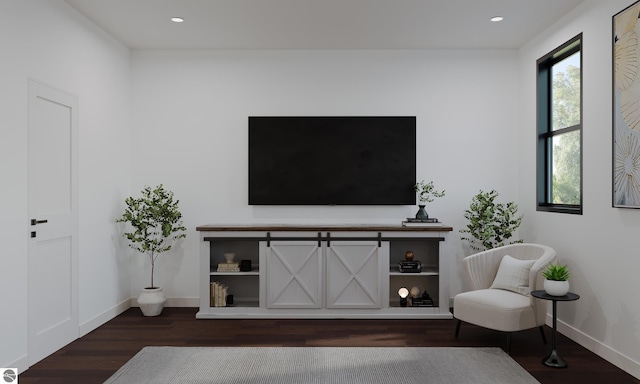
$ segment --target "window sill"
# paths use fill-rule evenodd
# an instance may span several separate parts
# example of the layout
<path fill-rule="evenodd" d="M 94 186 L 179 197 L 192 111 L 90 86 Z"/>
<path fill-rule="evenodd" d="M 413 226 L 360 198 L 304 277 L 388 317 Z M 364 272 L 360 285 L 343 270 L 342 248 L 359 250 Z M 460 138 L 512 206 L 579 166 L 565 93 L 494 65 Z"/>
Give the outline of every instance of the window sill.
<path fill-rule="evenodd" d="M 538 204 L 537 211 L 550 212 L 560 213 L 575 214 L 582 215 L 582 206 L 574 205 L 549 204 L 548 204 Z"/>

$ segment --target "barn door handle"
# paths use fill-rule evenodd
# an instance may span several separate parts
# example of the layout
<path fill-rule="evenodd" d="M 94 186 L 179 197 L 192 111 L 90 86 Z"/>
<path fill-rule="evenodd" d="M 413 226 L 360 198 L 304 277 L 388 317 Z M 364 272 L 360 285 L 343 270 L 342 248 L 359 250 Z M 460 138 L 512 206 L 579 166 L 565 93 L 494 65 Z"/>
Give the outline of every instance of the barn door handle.
<path fill-rule="evenodd" d="M 43 224 L 48 222 L 49 221 L 45 219 L 43 220 L 31 219 L 31 225 Z"/>

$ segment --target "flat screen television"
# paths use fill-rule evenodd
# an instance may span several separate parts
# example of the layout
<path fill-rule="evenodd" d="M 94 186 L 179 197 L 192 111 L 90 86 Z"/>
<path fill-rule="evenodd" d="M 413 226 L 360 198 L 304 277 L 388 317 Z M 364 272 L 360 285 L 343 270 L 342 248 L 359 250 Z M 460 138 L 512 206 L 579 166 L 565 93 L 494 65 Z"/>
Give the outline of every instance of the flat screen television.
<path fill-rule="evenodd" d="M 248 183 L 248 205 L 416 205 L 416 196 L 413 187 L 416 182 L 416 116 L 400 116 L 294 117 L 254 116 L 248 118 L 248 154 L 249 158 Z"/>

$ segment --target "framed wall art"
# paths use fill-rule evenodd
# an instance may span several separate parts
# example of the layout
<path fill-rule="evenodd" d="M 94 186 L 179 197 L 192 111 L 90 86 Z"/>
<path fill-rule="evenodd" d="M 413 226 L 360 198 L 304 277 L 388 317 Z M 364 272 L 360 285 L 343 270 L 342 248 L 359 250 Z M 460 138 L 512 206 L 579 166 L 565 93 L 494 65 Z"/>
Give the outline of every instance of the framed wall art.
<path fill-rule="evenodd" d="M 640 23 L 638 19 L 640 12 L 640 0 L 612 17 L 613 59 L 613 166 L 613 206 L 624 208 L 640 208 L 640 70 L 639 65 L 640 49 L 638 45 L 640 30 Z"/>

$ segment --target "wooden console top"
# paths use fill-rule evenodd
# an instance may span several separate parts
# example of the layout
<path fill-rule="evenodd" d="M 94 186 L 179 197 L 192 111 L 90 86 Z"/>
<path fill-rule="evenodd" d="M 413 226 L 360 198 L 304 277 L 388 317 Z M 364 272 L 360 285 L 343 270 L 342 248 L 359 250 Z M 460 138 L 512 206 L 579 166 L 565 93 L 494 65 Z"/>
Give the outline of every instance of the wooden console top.
<path fill-rule="evenodd" d="M 326 231 L 331 232 L 435 232 L 448 232 L 453 230 L 453 228 L 445 225 L 439 226 L 408 226 L 385 224 L 368 224 L 356 225 L 352 224 L 338 225 L 310 225 L 302 224 L 298 225 L 278 224 L 263 224 L 259 225 L 253 224 L 244 225 L 240 224 L 231 224 L 227 225 L 219 224 L 197 226 L 196 230 L 202 232 L 247 232 L 251 231 L 272 232 L 315 232 L 319 231 L 322 232 Z"/>

